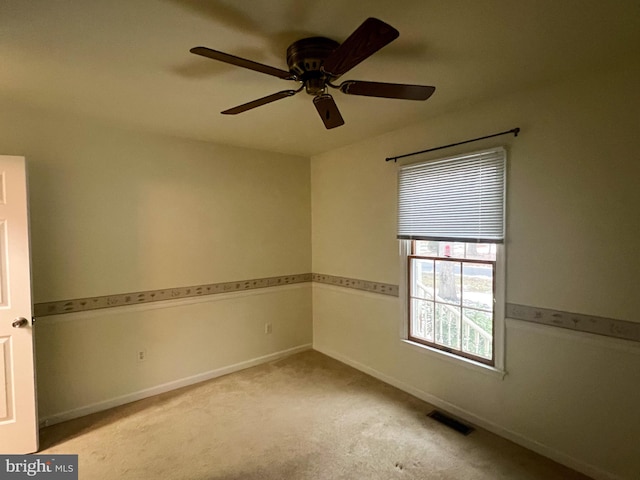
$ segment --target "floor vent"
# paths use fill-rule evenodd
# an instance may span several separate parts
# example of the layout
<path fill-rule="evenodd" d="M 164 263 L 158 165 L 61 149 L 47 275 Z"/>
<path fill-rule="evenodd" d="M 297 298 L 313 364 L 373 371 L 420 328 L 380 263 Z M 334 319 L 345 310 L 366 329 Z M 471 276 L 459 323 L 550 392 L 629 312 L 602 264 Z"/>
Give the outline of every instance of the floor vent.
<path fill-rule="evenodd" d="M 473 432 L 474 428 L 459 421 L 442 412 L 437 410 L 434 410 L 426 415 L 433 419 L 464 435 L 468 435 Z"/>

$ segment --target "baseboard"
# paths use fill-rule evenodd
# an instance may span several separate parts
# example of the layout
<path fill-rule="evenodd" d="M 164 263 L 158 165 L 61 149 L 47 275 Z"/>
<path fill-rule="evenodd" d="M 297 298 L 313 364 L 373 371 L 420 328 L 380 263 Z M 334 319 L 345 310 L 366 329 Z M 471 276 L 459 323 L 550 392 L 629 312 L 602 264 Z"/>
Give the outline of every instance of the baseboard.
<path fill-rule="evenodd" d="M 456 416 L 528 449 L 593 478 L 597 480 L 624 480 L 620 477 L 605 471 L 568 455 L 562 452 L 478 416 L 449 402 L 385 374 L 334 351 L 314 345 L 313 349 L 395 387 Z"/>
<path fill-rule="evenodd" d="M 173 390 L 205 381 L 242 370 L 311 349 L 311 343 L 295 347 L 241 362 L 163 384 L 81 407 L 47 416 L 40 419 L 39 424 L 41 428 L 113 408 L 122 405 L 160 394 Z"/>

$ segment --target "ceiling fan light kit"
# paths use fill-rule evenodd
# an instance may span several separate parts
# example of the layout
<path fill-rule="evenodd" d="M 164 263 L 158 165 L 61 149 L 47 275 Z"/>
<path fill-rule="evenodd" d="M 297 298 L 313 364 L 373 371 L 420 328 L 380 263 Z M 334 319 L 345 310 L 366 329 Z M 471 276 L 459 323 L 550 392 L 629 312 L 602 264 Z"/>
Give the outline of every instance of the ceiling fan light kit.
<path fill-rule="evenodd" d="M 385 98 L 416 100 L 425 100 L 431 96 L 435 90 L 434 86 L 412 85 L 353 80 L 347 80 L 338 85 L 332 83 L 344 74 L 394 40 L 399 36 L 398 31 L 381 20 L 374 18 L 367 18 L 342 44 L 324 37 L 311 37 L 296 41 L 287 48 L 286 57 L 288 71 L 201 46 L 192 48 L 189 52 L 205 57 L 287 80 L 292 80 L 299 83 L 299 88 L 281 91 L 226 110 L 220 113 L 235 115 L 272 102 L 295 95 L 303 90 L 314 97 L 313 103 L 326 128 L 330 129 L 343 125 L 344 121 L 333 98 L 328 92 L 329 88 L 336 89 L 345 94 Z"/>

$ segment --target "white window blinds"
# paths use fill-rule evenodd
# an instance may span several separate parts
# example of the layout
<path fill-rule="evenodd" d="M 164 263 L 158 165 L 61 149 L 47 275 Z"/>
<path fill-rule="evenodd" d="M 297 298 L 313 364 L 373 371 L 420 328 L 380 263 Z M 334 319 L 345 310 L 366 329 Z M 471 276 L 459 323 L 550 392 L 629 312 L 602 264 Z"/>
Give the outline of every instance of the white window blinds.
<path fill-rule="evenodd" d="M 504 148 L 492 149 L 434 161 L 400 167 L 399 175 L 398 239 L 405 239 L 474 242 L 504 242 L 505 181 L 506 155 Z"/>

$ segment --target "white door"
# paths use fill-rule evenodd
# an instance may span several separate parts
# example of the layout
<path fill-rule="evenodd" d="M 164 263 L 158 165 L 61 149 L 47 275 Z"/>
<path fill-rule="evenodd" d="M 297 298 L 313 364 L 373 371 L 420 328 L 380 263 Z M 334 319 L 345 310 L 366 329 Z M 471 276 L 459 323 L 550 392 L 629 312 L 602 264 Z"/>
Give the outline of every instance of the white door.
<path fill-rule="evenodd" d="M 10 156 L 0 156 L 0 454 L 20 454 L 36 452 L 38 448 L 38 432 L 35 387 L 30 268 L 25 161 L 24 157 Z"/>

